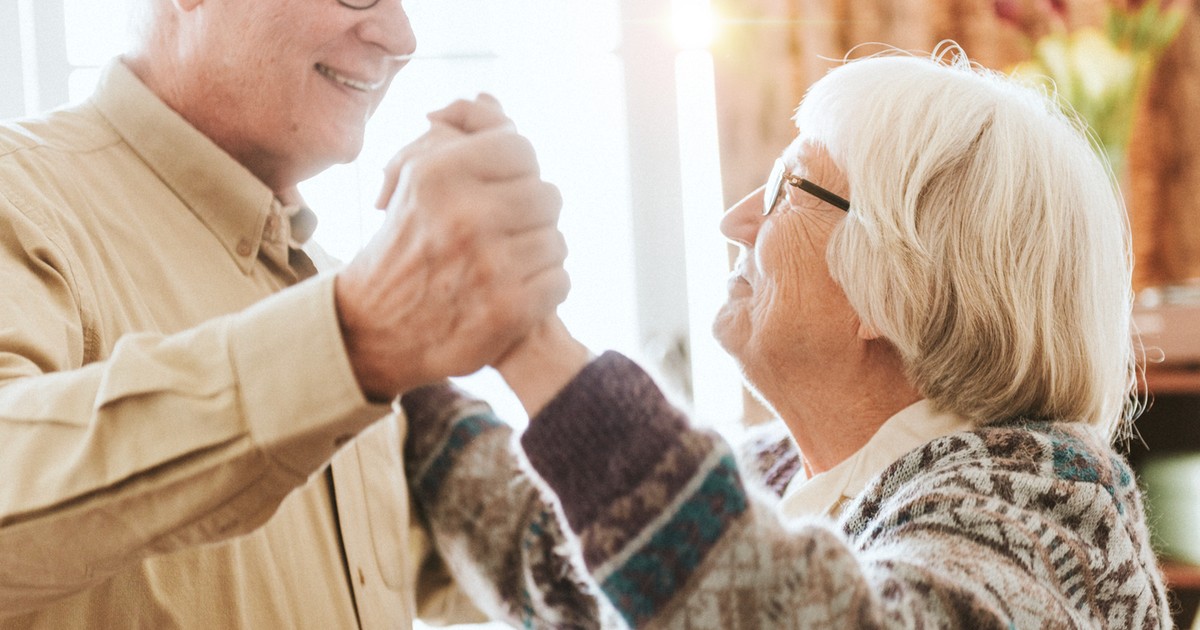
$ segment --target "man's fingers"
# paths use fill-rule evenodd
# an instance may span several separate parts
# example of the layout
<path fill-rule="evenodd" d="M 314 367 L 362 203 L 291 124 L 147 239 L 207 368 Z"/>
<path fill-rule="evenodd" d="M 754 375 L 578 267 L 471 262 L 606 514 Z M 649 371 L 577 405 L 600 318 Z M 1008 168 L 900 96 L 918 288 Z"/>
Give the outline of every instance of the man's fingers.
<path fill-rule="evenodd" d="M 462 137 L 463 133 L 459 130 L 443 123 L 433 122 L 430 129 L 424 134 L 400 150 L 388 163 L 384 168 L 384 180 L 381 186 L 380 192 L 375 202 L 375 207 L 379 209 L 385 209 L 396 190 L 404 166 L 412 159 L 438 151 L 441 147 L 457 138 Z"/>
<path fill-rule="evenodd" d="M 387 208 L 388 204 L 398 185 L 400 174 L 400 166 L 396 165 L 393 169 L 393 163 L 389 162 L 388 166 L 384 170 L 384 180 L 381 186 L 380 192 L 374 204 L 377 209 L 383 209 Z"/>
<path fill-rule="evenodd" d="M 513 283 L 504 293 L 506 302 L 516 318 L 510 331 L 522 337 L 521 325 L 531 325 L 553 315 L 557 306 L 566 299 L 570 288 L 570 279 L 563 266 L 567 253 L 566 241 L 555 227 L 546 227 L 506 238 L 504 261 L 505 272 Z M 518 320 L 525 324 L 515 324 Z"/>
<path fill-rule="evenodd" d="M 429 113 L 428 118 L 432 121 L 447 124 L 466 133 L 473 133 L 489 129 L 506 128 L 511 131 L 515 131 L 515 125 L 505 114 L 498 100 L 489 94 L 482 93 L 474 100 L 459 99 L 442 109 Z"/>
<path fill-rule="evenodd" d="M 463 136 L 446 147 L 447 158 L 460 161 L 459 168 L 464 172 L 485 181 L 494 181 L 541 174 L 533 144 L 526 138 L 510 130 L 494 129 Z"/>
<path fill-rule="evenodd" d="M 548 267 L 525 281 L 530 297 L 527 302 L 528 312 L 527 316 L 534 320 L 547 317 L 554 314 L 558 306 L 564 302 L 568 296 L 571 286 L 570 277 L 562 267 Z"/>
<path fill-rule="evenodd" d="M 472 178 L 486 182 L 492 182 L 538 175 L 540 170 L 534 149 L 529 140 L 508 129 L 498 128 L 467 135 L 443 122 L 435 121 L 430 131 L 397 153 L 385 168 L 385 176 L 375 207 L 386 208 L 396 189 L 405 166 L 417 160 L 427 161 L 429 170 L 441 170 L 455 177 Z"/>
<path fill-rule="evenodd" d="M 544 227 L 506 238 L 509 259 L 513 261 L 512 275 L 523 280 L 527 280 L 549 269 L 562 267 L 568 252 L 565 240 L 560 232 L 555 227 Z"/>
<path fill-rule="evenodd" d="M 477 203 L 473 206 L 476 220 L 503 234 L 513 235 L 540 228 L 553 227 L 557 223 L 562 207 L 562 196 L 557 187 L 533 176 L 519 179 L 488 183 L 480 189 L 480 196 Z"/>

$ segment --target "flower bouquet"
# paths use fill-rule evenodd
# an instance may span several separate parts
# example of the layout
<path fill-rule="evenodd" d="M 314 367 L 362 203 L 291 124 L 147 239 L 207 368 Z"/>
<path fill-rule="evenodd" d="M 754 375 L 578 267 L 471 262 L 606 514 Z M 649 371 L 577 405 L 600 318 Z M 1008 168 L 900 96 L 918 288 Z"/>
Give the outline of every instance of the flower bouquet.
<path fill-rule="evenodd" d="M 1031 59 L 1015 66 L 1014 74 L 1045 85 L 1068 111 L 1074 111 L 1087 123 L 1118 177 L 1124 172 L 1126 154 L 1136 110 L 1162 53 L 1178 34 L 1186 15 L 1184 6 L 1172 6 L 1171 0 L 1140 0 L 1111 1 L 1107 4 L 1104 24 L 1067 28 L 1067 8 L 1064 0 L 1052 0 L 1039 12 L 1024 11 L 1016 0 L 995 0 L 995 13 L 1002 21 L 1015 25 L 1025 33 L 1039 33 L 1032 39 Z"/>

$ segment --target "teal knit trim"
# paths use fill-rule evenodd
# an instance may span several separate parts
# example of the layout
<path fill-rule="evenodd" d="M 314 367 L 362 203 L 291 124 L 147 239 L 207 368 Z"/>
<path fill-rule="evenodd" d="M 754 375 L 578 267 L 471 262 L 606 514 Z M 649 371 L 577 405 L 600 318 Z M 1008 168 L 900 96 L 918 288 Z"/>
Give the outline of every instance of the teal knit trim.
<path fill-rule="evenodd" d="M 421 478 L 418 486 L 423 497 L 436 497 L 445 477 L 452 469 L 459 455 L 475 439 L 489 430 L 505 425 L 491 413 L 482 413 L 464 417 L 455 423 L 441 448 Z"/>
<path fill-rule="evenodd" d="M 736 518 L 747 510 L 747 498 L 732 456 L 726 455 L 720 459 L 693 495 L 684 501 L 665 525 L 651 536 L 649 541 L 603 582 L 602 588 L 631 627 L 638 627 L 653 617 L 682 587 Z"/>

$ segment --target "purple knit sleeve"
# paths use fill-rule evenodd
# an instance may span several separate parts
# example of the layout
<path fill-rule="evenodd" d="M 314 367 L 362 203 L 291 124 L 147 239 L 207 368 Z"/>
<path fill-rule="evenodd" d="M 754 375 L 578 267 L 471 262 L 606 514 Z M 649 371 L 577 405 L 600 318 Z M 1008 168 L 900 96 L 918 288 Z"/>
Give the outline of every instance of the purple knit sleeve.
<path fill-rule="evenodd" d="M 521 441 L 531 463 L 558 495 L 571 525 L 578 530 L 591 526 L 604 507 L 621 497 L 631 494 L 646 478 L 665 455 L 677 449 L 687 425 L 685 417 L 667 401 L 652 379 L 632 361 L 616 352 L 606 352 L 591 363 L 532 420 Z"/>
<path fill-rule="evenodd" d="M 704 562 L 734 530 L 749 508 L 749 500 L 729 446 L 713 433 L 691 427 L 682 413 L 667 401 L 649 376 L 630 360 L 610 351 L 592 362 L 533 419 L 521 441 L 529 461 L 558 496 L 569 524 L 579 537 L 587 567 L 608 599 L 631 627 L 642 627 L 661 615 L 694 584 Z"/>

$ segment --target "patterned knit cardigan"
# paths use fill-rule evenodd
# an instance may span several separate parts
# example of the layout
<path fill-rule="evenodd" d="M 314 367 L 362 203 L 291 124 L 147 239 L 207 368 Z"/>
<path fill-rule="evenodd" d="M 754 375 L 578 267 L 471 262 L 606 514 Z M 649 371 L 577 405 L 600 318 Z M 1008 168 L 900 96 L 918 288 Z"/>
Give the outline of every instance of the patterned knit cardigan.
<path fill-rule="evenodd" d="M 935 439 L 894 462 L 848 505 L 838 523 L 818 518 L 786 520 L 743 481 L 728 445 L 712 433 L 692 429 L 635 363 L 609 352 L 593 362 L 536 417 L 521 440 L 530 462 L 558 497 L 592 579 L 628 626 L 726 630 L 744 628 L 1161 628 L 1171 623 L 1163 581 L 1149 543 L 1142 505 L 1132 474 L 1120 457 L 1083 425 L 1036 422 L 1003 423 Z M 425 451 L 409 453 L 419 464 L 421 509 L 436 514 L 457 498 L 439 491 L 440 469 L 474 469 L 473 476 L 503 476 L 471 442 L 492 434 L 488 441 L 508 442 L 509 430 L 479 410 L 434 422 L 428 406 L 408 396 L 412 437 Z M 588 620 L 553 608 L 580 596 L 561 591 L 566 583 L 589 589 L 575 579 L 526 600 L 538 602 L 522 618 L 529 627 L 611 626 L 614 620 Z M 545 540 L 563 535 L 547 513 L 545 527 L 516 542 L 570 549 L 563 542 Z M 438 540 L 444 554 L 480 545 L 513 543 L 490 540 L 445 540 Z M 484 514 L 477 514 L 480 532 L 488 530 Z M 510 495 L 488 503 L 513 501 Z"/>

